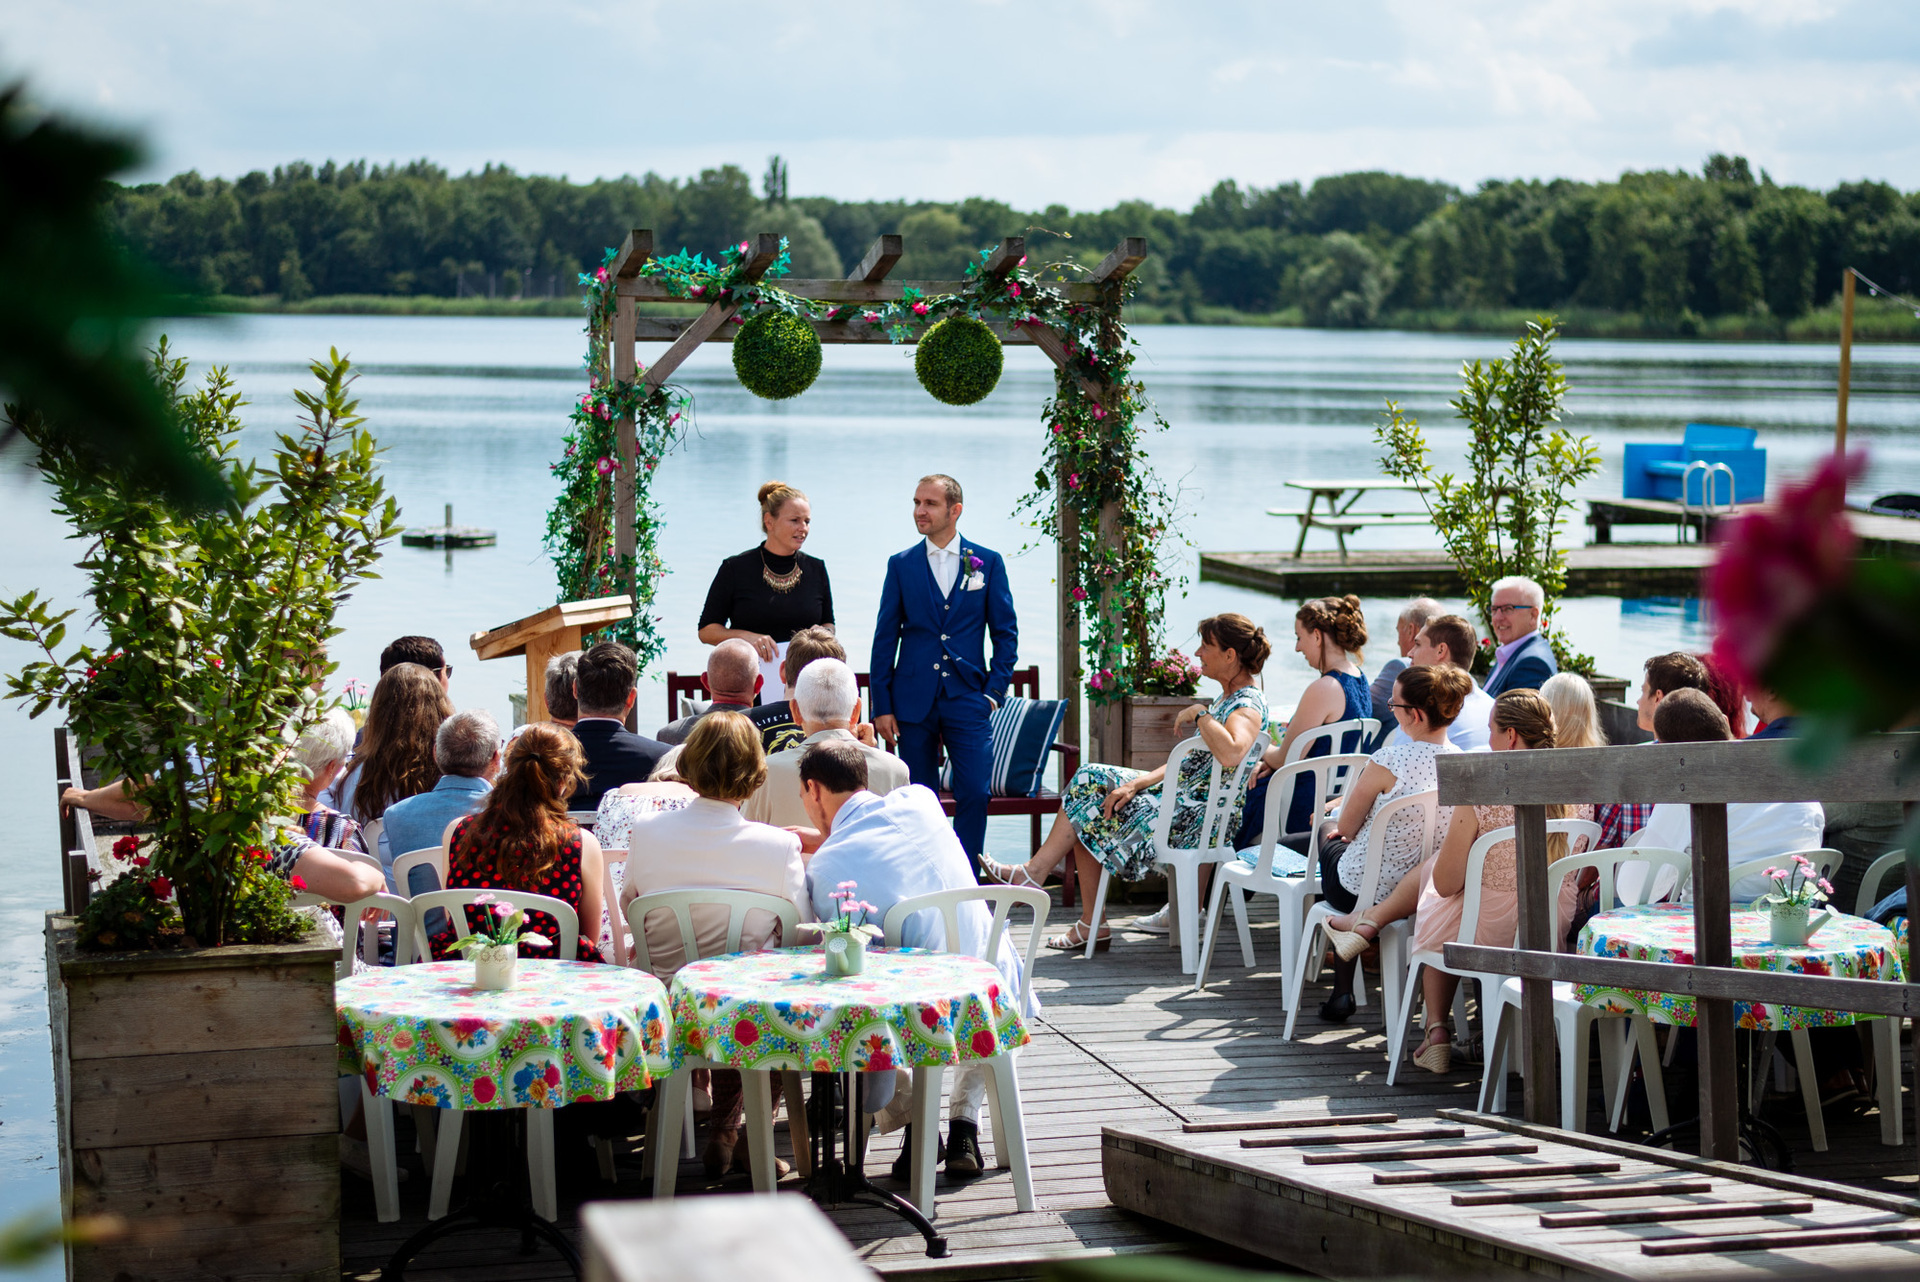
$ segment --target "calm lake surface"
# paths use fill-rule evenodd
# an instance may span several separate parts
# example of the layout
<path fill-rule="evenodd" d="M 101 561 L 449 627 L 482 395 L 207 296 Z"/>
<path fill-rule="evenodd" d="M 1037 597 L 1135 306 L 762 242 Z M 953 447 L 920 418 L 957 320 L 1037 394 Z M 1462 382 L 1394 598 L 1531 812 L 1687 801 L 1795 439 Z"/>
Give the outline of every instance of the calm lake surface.
<path fill-rule="evenodd" d="M 386 479 L 411 525 L 438 524 L 449 501 L 459 522 L 496 528 L 498 547 L 453 554 L 394 547 L 341 612 L 340 678 L 374 679 L 381 646 L 403 632 L 438 636 L 454 664 L 454 702 L 489 707 L 506 723 L 509 691 L 521 685 L 520 659 L 477 663 L 465 638 L 552 603 L 555 583 L 540 541 L 554 485 L 548 472 L 570 403 L 582 388 L 580 324 L 556 319 L 259 316 L 169 324 L 175 350 L 200 365 L 226 364 L 250 398 L 248 447 L 261 452 L 295 417 L 289 389 L 307 379 L 306 362 L 336 346 L 360 365 L 362 409 L 386 452 Z M 842 635 L 858 662 L 867 654 L 884 557 L 914 542 L 909 496 L 920 474 L 950 471 L 966 486 L 965 534 L 1009 555 L 1021 621 L 1021 663 L 1039 662 L 1045 690 L 1053 690 L 1052 544 L 1016 556 L 1036 539 L 1013 509 L 1034 482 L 1051 369 L 1033 348 L 1008 348 L 1006 373 L 992 397 L 963 411 L 938 405 L 916 385 L 907 348 L 832 348 L 816 386 L 789 404 L 758 402 L 734 382 L 725 347 L 702 350 L 676 380 L 696 394 L 697 432 L 664 465 L 658 487 L 668 574 L 656 601 L 669 639 L 665 670 L 698 671 L 705 657 L 693 631 L 717 561 L 758 542 L 755 487 L 780 477 L 811 494 L 815 521 L 808 549 L 829 563 Z M 1155 467 L 1181 497 L 1190 577 L 1199 551 L 1290 547 L 1295 526 L 1262 513 L 1286 502 L 1285 479 L 1378 474 L 1372 430 L 1388 397 L 1421 416 L 1441 460 L 1462 458 L 1466 439 L 1447 409 L 1463 359 L 1499 357 L 1507 343 L 1464 336 L 1143 326 L 1138 370 L 1172 428 L 1151 441 Z M 1617 496 L 1625 441 L 1676 440 L 1687 420 L 1755 426 L 1769 452 L 1769 485 L 1804 471 L 1831 446 L 1837 356 L 1831 347 L 1582 341 L 1560 342 L 1570 384 L 1567 425 L 1596 438 L 1607 464 L 1588 492 Z M 49 769 L 52 716 L 32 723 L 11 704 L 0 710 L 0 824 L 7 836 L 0 892 L 0 945 L 6 956 L 0 1023 L 0 1215 L 54 1205 L 57 1194 L 41 919 L 59 901 Z M 1856 348 L 1851 439 L 1873 451 L 1862 495 L 1920 487 L 1920 349 Z M 1646 655 L 1711 640 L 1697 601 L 1596 598 L 1566 602 L 1562 615 L 1577 644 L 1615 674 L 1635 674 Z M 66 605 L 78 605 L 77 551 L 15 456 L 0 467 L 0 591 L 44 590 Z M 1266 681 L 1270 702 L 1290 704 L 1311 673 L 1290 650 L 1292 603 L 1233 587 L 1195 582 L 1169 605 L 1168 642 L 1191 648 L 1194 620 L 1225 609 L 1246 612 L 1278 639 Z M 1366 603 L 1376 639 L 1367 667 L 1391 656 L 1396 600 Z M 1355 547 L 1431 543 L 1431 532 L 1401 529 L 1358 536 Z M 658 671 L 641 696 L 642 726 L 663 720 Z M 1004 820 L 989 844 L 1024 850 L 1025 823 Z M 24 646 L 0 640 L 0 669 L 13 670 L 28 657 Z"/>

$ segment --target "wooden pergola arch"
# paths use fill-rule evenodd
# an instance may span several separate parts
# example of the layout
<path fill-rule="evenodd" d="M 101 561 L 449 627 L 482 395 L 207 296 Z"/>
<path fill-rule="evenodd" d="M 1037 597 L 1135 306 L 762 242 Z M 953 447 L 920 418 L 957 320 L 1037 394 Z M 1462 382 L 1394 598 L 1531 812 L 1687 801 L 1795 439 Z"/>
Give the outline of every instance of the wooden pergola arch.
<path fill-rule="evenodd" d="M 637 342 L 665 342 L 671 345 L 639 378 L 645 394 L 659 391 L 697 347 L 709 341 L 732 342 L 734 329 L 727 323 L 741 306 L 740 300 L 714 301 L 695 317 L 638 317 L 637 303 L 689 303 L 640 273 L 655 251 L 653 231 L 639 228 L 628 233 L 609 267 L 616 295 L 611 340 L 611 375 L 616 385 L 633 382 L 638 374 Z M 967 281 L 900 281 L 887 278 L 905 252 L 901 235 L 882 234 L 846 279 L 781 279 L 777 288 L 797 298 L 836 304 L 868 304 L 900 301 L 909 286 L 928 297 L 964 292 Z M 1063 735 L 1069 742 L 1080 743 L 1079 695 L 1081 687 L 1080 631 L 1069 589 L 1075 578 L 1072 557 L 1079 544 L 1077 517 L 1063 499 L 1060 505 L 1060 546 L 1056 593 L 1059 697 L 1068 703 Z M 1128 236 L 1082 281 L 1039 283 L 1064 302 L 1094 304 L 1107 300 L 1148 255 L 1146 239 Z M 615 554 L 625 559 L 635 552 L 635 423 L 630 415 L 615 420 L 621 465 L 615 473 Z M 988 323 L 1003 343 L 1036 345 L 1095 402 L 1105 407 L 1109 388 L 1070 367 L 1062 336 L 1046 323 Z M 1121 748 L 1120 707 L 1093 708 L 1089 750 L 1100 760 L 1117 759 Z M 895 342 L 878 326 L 850 324 L 851 312 L 844 319 L 811 322 L 822 344 Z M 780 255 L 780 236 L 760 232 L 739 260 L 743 283 L 758 282 Z M 1026 257 L 1024 237 L 1006 237 L 988 257 L 981 271 L 1004 278 Z M 1118 541 L 1119 505 L 1110 500 L 1100 513 L 1101 542 Z"/>

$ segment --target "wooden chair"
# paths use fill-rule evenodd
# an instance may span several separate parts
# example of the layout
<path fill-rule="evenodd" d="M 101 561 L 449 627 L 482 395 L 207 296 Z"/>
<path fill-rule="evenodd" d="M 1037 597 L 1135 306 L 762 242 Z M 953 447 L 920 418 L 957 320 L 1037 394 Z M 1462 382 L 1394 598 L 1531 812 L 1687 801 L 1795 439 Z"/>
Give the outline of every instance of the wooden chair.
<path fill-rule="evenodd" d="M 702 673 L 682 674 L 670 671 L 666 675 L 667 723 L 680 719 L 680 698 L 684 696 L 703 701 L 708 697 L 701 681 Z M 759 698 L 762 705 L 785 701 L 785 690 L 763 690 Z M 869 690 L 871 681 L 870 674 L 857 671 L 855 675 L 857 688 L 863 692 Z"/>
<path fill-rule="evenodd" d="M 1049 750 L 1059 755 L 1059 789 L 1043 787 L 1031 797 L 993 796 L 988 799 L 988 817 L 1028 817 L 1030 821 L 1030 854 L 1036 852 L 1044 839 L 1044 820 L 1059 813 L 1062 791 L 1080 764 L 1081 753 L 1077 745 L 1056 741 Z M 1013 672 L 1009 692 L 1010 696 L 1041 700 L 1039 666 L 1033 665 Z M 1071 860 L 1066 860 L 1061 869 L 1063 906 L 1073 907 L 1076 887 L 1075 871 Z M 940 795 L 943 808 L 949 816 L 955 814 L 956 804 L 950 792 L 942 790 Z"/>
<path fill-rule="evenodd" d="M 798 927 L 798 910 L 789 900 L 756 892 L 708 889 L 655 892 L 635 898 L 626 908 L 626 921 L 633 943 L 632 964 L 670 983 L 674 972 L 654 967 L 652 947 L 645 930 L 646 917 L 657 910 L 670 912 L 678 930 L 683 964 L 706 956 L 741 951 L 744 925 L 751 910 L 765 911 L 779 922 L 781 940 L 792 942 Z M 677 1179 L 680 1145 L 667 1139 L 681 1135 L 687 1122 L 692 1069 L 733 1067 L 690 1055 L 659 1087 L 649 1129 L 649 1156 L 654 1168 L 653 1197 L 672 1199 Z M 741 1070 L 753 1185 L 756 1195 L 776 1192 L 773 1139 L 771 1071 Z M 729 917 L 723 942 L 715 953 L 700 952 L 691 911 L 702 906 L 727 908 Z M 798 1072 L 781 1074 L 788 1107 L 790 1133 L 799 1170 L 808 1141 Z"/>
<path fill-rule="evenodd" d="M 465 932 L 465 910 L 483 894 L 505 898 L 517 908 L 549 913 L 558 924 L 557 956 L 566 961 L 577 957 L 579 918 L 572 905 L 560 899 L 530 892 L 461 888 L 423 893 L 413 897 L 417 953 L 424 958 L 432 955 L 423 923 L 429 911 L 438 907 L 454 919 L 456 931 Z M 536 1214 L 551 1221 L 558 1213 L 553 1134 L 554 1109 L 526 1108 L 528 1165 Z M 428 1219 L 439 1219 L 446 1215 L 458 1156 L 464 1111 L 443 1109 L 437 1129 Z"/>
<path fill-rule="evenodd" d="M 1198 968 L 1199 865 L 1235 861 L 1237 829 L 1229 831 L 1235 800 L 1245 794 L 1253 772 L 1270 740 L 1264 731 L 1256 735 L 1244 757 L 1231 771 L 1224 769 L 1201 737 L 1193 736 L 1175 745 L 1169 754 L 1152 836 L 1155 864 L 1172 869 L 1169 884 L 1176 907 L 1174 928 L 1178 935 L 1183 973 L 1195 973 Z M 1171 826 L 1177 807 L 1179 770 L 1187 755 L 1198 751 L 1210 757 L 1208 785 L 1197 844 L 1179 847 L 1171 846 Z M 1085 955 L 1092 959 L 1112 875 L 1104 867 L 1097 888 Z"/>
<path fill-rule="evenodd" d="M 1434 847 L 1437 810 L 1437 791 L 1427 790 L 1392 801 L 1373 813 L 1358 899 L 1360 906 L 1371 906 L 1381 897 L 1378 892 L 1384 864 L 1385 844 L 1394 819 L 1409 811 L 1421 822 L 1420 861 L 1430 856 Z M 1336 911 L 1324 899 L 1311 906 L 1303 924 L 1299 950 L 1283 976 L 1283 991 L 1287 1016 L 1282 1039 L 1290 1042 L 1312 956 L 1319 947 L 1323 928 Z M 1400 954 L 1405 945 L 1405 933 L 1382 928 L 1377 938 L 1380 949 L 1380 988 L 1384 1008 L 1390 1020 L 1399 1003 L 1398 987 L 1406 966 Z M 1356 992 L 1358 996 L 1358 981 L 1363 969 L 1356 967 Z"/>
<path fill-rule="evenodd" d="M 1031 990 L 1035 964 L 1051 902 L 1044 890 L 996 885 L 929 893 L 896 902 L 883 917 L 883 929 L 888 947 L 900 947 L 907 922 L 922 911 L 940 912 L 947 952 L 961 951 L 955 944 L 960 939 L 959 908 L 966 903 L 992 904 L 992 915 L 982 960 L 995 962 L 1011 910 L 1019 904 L 1031 910 L 1032 920 L 1016 998 L 1023 1015 L 1032 1015 Z M 1014 1054 L 986 1058 L 991 1077 L 988 1106 L 996 1167 L 1013 1171 L 1017 1210 L 1024 1213 L 1036 1210 Z M 945 1068 L 914 1068 L 915 1116 L 909 1199 L 930 1219 L 934 1214 L 938 1111 Z"/>

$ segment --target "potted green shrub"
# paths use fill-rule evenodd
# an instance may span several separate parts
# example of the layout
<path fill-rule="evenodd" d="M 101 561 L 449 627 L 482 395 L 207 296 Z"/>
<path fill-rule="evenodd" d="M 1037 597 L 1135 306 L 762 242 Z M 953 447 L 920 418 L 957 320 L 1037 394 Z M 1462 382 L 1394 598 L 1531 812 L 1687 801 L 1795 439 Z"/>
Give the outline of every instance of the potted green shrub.
<path fill-rule="evenodd" d="M 48 916 L 48 995 L 53 1028 L 63 1187 L 73 1214 L 117 1214 L 130 1228 L 117 1242 L 78 1249 L 69 1262 L 72 1277 L 139 1278 L 258 1272 L 310 1278 L 338 1278 L 338 1119 L 332 993 L 334 949 L 288 904 L 293 886 L 266 870 L 267 852 L 283 839 L 300 785 L 287 750 L 321 710 L 335 610 L 398 529 L 398 513 L 376 470 L 376 448 L 350 395 L 350 363 L 336 353 L 312 366 L 318 388 L 294 393 L 303 414 L 263 464 L 237 460 L 242 398 L 222 368 L 188 391 L 185 361 L 168 356 L 163 340 L 152 375 L 193 449 L 224 476 L 230 499 L 198 510 L 155 494 L 142 477 L 76 451 L 31 412 L 14 415 L 78 540 L 91 603 L 87 637 L 68 636 L 72 615 L 33 592 L 0 603 L 0 633 L 36 646 L 44 657 L 9 675 L 6 690 L 38 716 L 57 706 L 144 812 L 149 836 L 120 850 L 125 873 L 96 889 L 78 919 Z"/>

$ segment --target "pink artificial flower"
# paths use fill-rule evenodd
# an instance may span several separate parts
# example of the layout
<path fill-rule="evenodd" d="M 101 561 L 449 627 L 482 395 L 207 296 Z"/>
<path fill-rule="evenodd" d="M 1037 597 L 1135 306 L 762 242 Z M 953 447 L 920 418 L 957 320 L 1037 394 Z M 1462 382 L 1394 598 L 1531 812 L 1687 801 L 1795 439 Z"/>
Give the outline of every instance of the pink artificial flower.
<path fill-rule="evenodd" d="M 1096 403 L 1091 409 L 1092 417 L 1097 420 L 1104 419 L 1107 413 L 1105 409 L 1100 405 Z"/>
<path fill-rule="evenodd" d="M 495 916 L 503 919 L 511 915 L 513 909 L 511 905 L 503 901 L 492 904 L 492 911 Z"/>
<path fill-rule="evenodd" d="M 1076 472 L 1069 475 L 1067 482 L 1070 489 L 1077 489 L 1080 485 L 1080 475 Z"/>
<path fill-rule="evenodd" d="M 847 880 L 837 884 L 837 889 L 842 890 L 851 890 L 857 888 L 857 882 L 851 880 Z"/>
<path fill-rule="evenodd" d="M 1016 265 L 1019 266 L 1024 266 L 1027 264 L 1028 260 L 1027 256 L 1023 255 Z"/>
<path fill-rule="evenodd" d="M 607 456 L 601 456 L 596 463 L 596 468 L 600 475 L 605 476 L 611 475 L 617 468 L 617 463 L 611 458 Z"/>
<path fill-rule="evenodd" d="M 704 285 L 696 285 L 690 289 L 689 294 L 694 297 L 698 297 L 704 294 Z"/>
<path fill-rule="evenodd" d="M 743 240 L 743 241 L 739 243 L 738 250 L 739 253 L 744 254 L 748 252 L 749 248 L 749 243 Z"/>
<path fill-rule="evenodd" d="M 475 896 L 473 903 L 476 905 L 488 904 L 494 901 L 496 897 L 492 892 L 485 892 Z"/>
<path fill-rule="evenodd" d="M 602 266 L 596 270 L 596 279 L 604 284 L 608 279 L 608 274 L 605 266 Z"/>
<path fill-rule="evenodd" d="M 1707 575 L 1707 589 L 1721 624 L 1713 652 L 1744 684 L 1760 683 L 1783 634 L 1850 577 L 1856 540 L 1845 510 L 1847 483 L 1865 470 L 1865 453 L 1858 452 L 1826 457 L 1807 481 L 1783 487 L 1775 503 L 1738 519 Z"/>
<path fill-rule="evenodd" d="M 882 318 L 879 313 L 871 311 L 864 313 L 862 319 L 870 324 L 879 324 Z"/>
<path fill-rule="evenodd" d="M 912 310 L 916 315 L 923 316 L 927 315 L 930 309 L 928 305 L 924 302 L 915 302 L 912 306 Z"/>
<path fill-rule="evenodd" d="M 1831 882 L 1824 878 L 1820 878 L 1817 883 L 1822 890 L 1828 894 L 1832 894 L 1834 890 Z"/>
<path fill-rule="evenodd" d="M 1084 588 L 1076 585 L 1071 592 L 1072 599 L 1076 601 L 1083 601 L 1087 598 L 1087 594 Z"/>
<path fill-rule="evenodd" d="M 1021 296 L 1022 289 L 1018 282 L 1008 282 L 1008 293 L 1010 297 L 1017 298 Z"/>
<path fill-rule="evenodd" d="M 669 418 L 666 425 L 669 429 L 673 426 L 681 416 L 681 411 L 675 411 Z"/>

